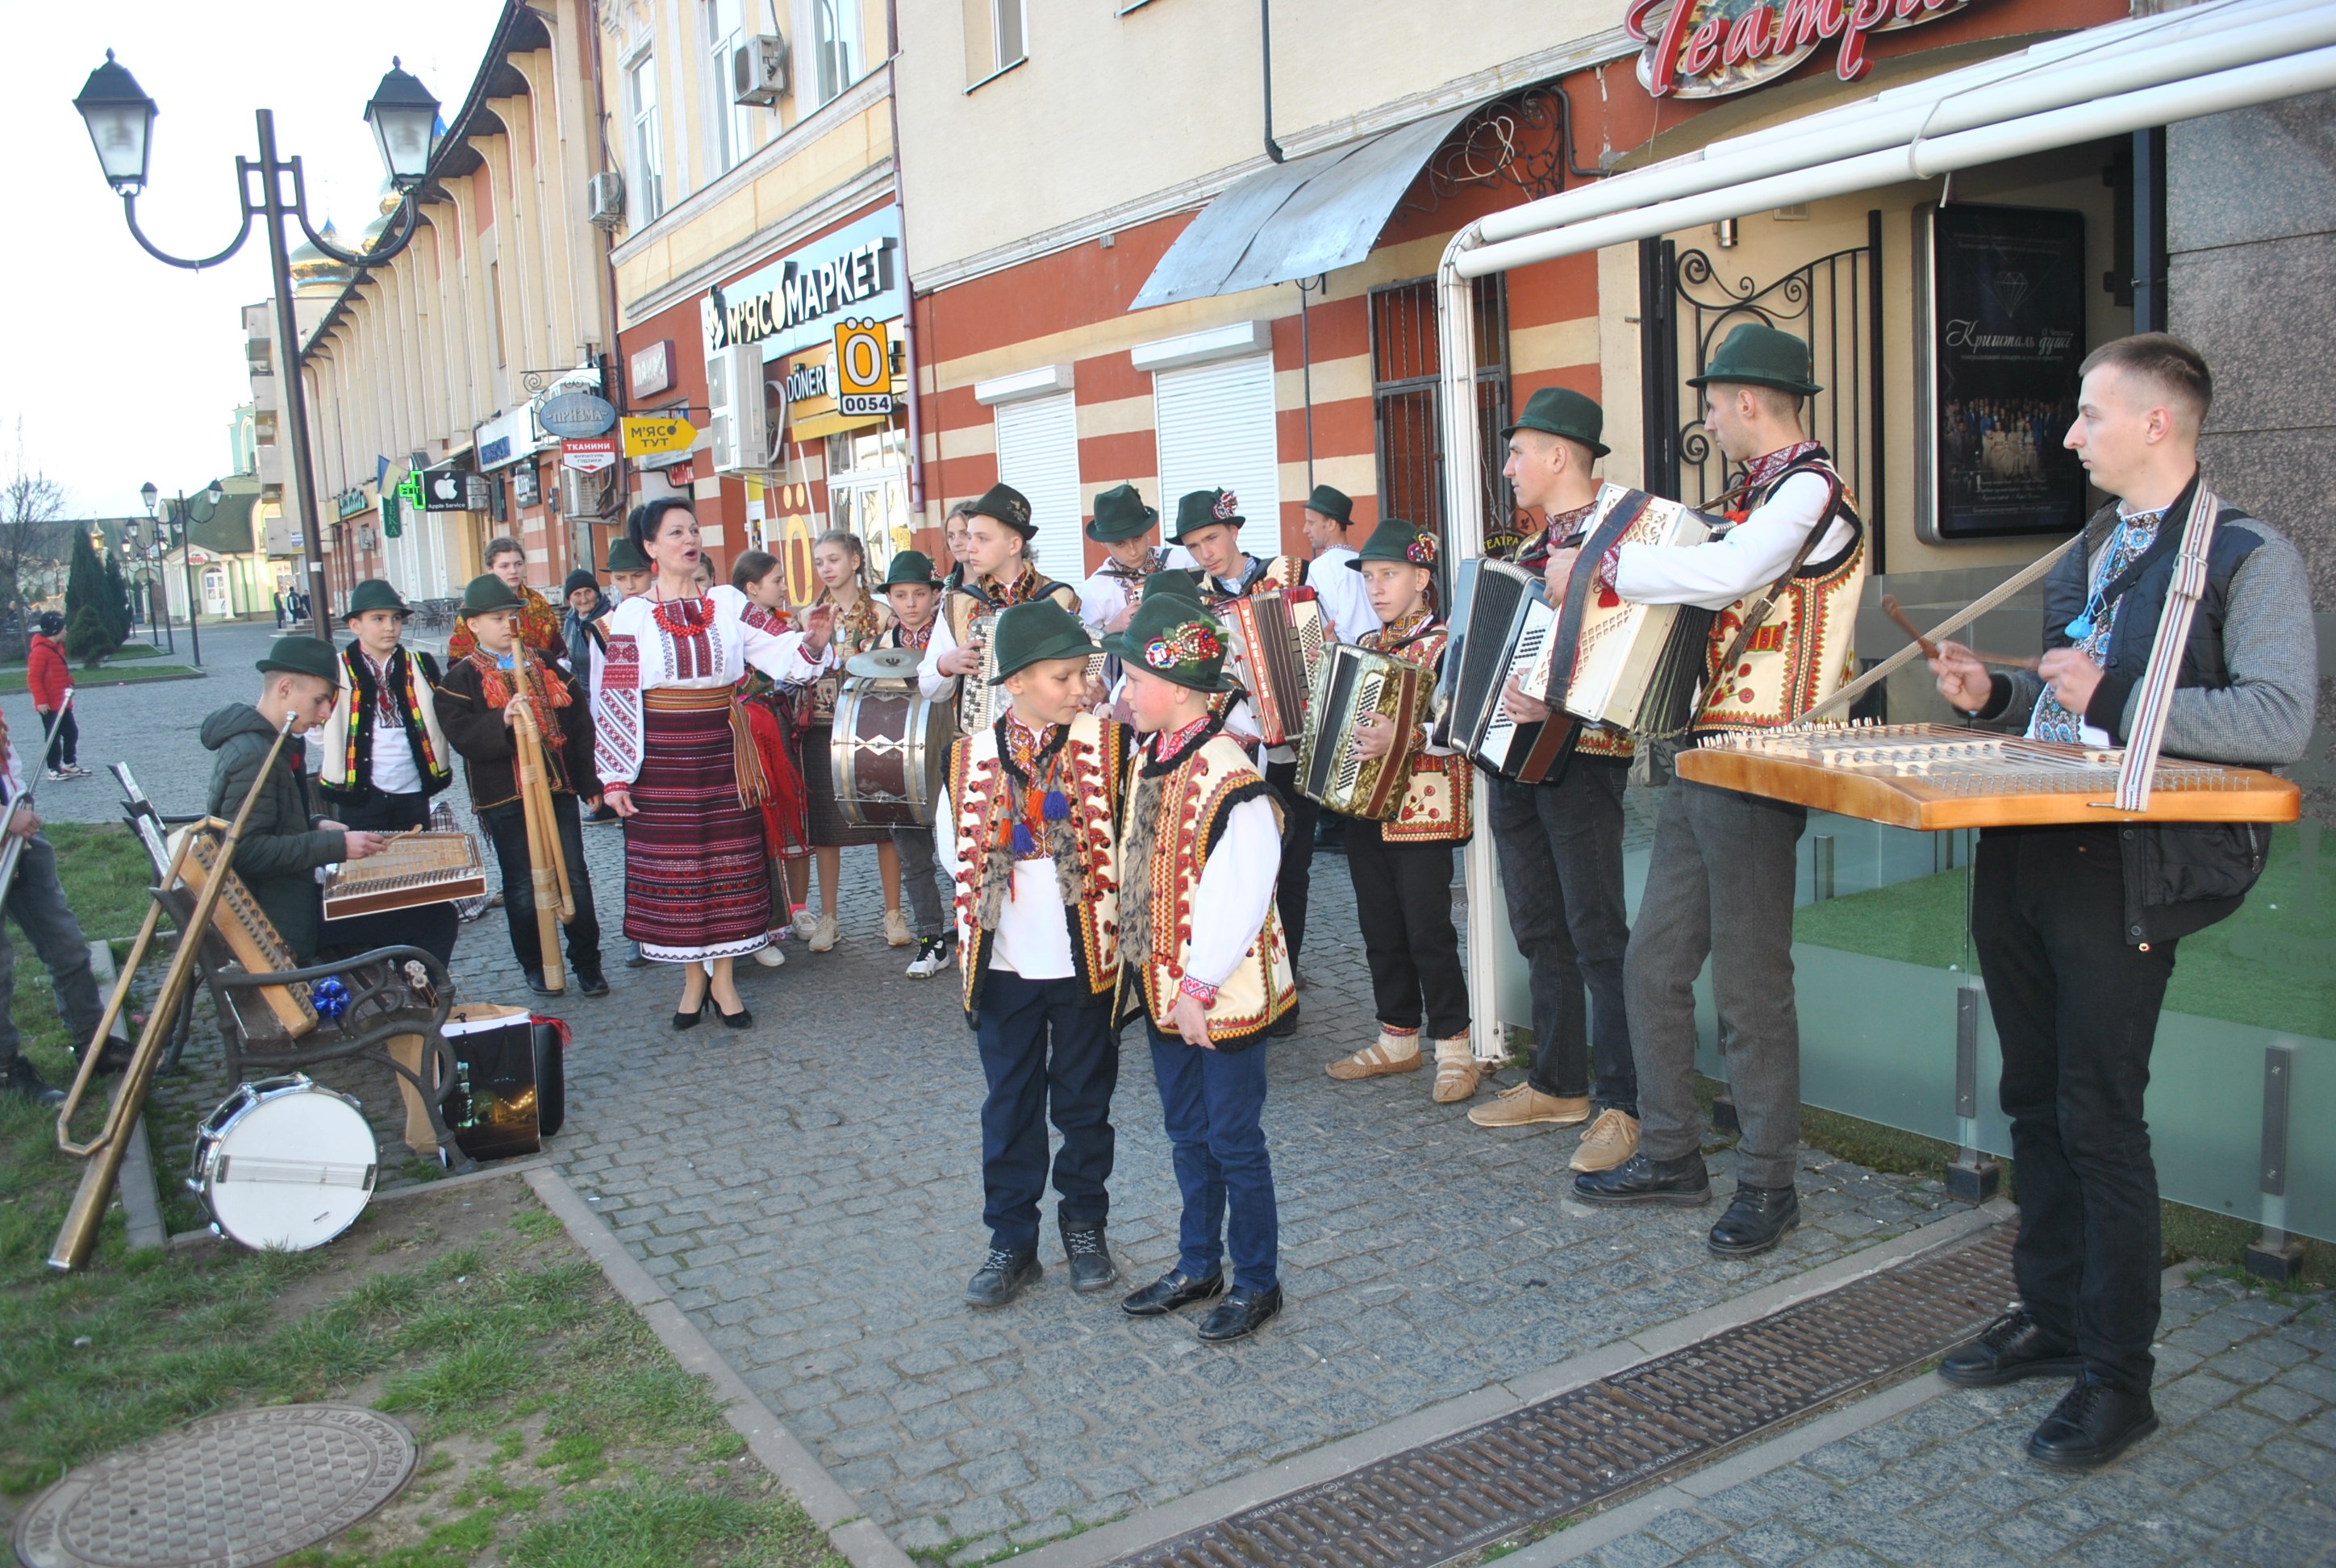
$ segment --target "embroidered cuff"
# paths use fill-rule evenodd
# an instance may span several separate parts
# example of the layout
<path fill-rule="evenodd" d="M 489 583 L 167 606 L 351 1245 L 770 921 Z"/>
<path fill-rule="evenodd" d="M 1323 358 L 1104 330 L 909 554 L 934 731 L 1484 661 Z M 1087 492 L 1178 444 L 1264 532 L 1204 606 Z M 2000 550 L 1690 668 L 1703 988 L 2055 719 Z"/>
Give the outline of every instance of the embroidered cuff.
<path fill-rule="evenodd" d="M 1219 988 L 1188 975 L 1181 981 L 1179 989 L 1181 994 L 1191 997 L 1199 1001 L 1204 1008 L 1212 1005 L 1218 994 Z"/>

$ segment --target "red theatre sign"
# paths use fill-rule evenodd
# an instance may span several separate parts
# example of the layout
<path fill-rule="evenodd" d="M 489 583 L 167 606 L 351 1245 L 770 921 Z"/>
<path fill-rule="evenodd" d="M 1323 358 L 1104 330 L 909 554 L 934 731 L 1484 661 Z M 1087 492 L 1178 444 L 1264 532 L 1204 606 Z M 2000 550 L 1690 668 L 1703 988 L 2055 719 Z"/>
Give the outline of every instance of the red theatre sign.
<path fill-rule="evenodd" d="M 1960 11 L 1968 0 L 1631 0 L 1624 23 L 1629 36 L 1644 44 L 1637 67 L 1640 82 L 1654 97 L 1711 98 L 1749 90 L 1792 70 L 1826 41 L 1837 41 L 1836 70 L 1843 82 L 1856 81 L 1867 73 L 1866 34 L 1912 26 Z"/>

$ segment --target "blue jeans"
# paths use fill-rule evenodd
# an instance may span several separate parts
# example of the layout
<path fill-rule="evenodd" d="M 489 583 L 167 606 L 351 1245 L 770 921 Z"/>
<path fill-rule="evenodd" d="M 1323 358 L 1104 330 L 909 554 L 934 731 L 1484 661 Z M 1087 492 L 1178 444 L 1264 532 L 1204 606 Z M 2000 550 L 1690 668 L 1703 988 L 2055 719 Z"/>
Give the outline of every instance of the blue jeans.
<path fill-rule="evenodd" d="M 65 901 L 57 873 L 55 852 L 44 836 L 35 833 L 26 841 L 15 879 L 6 897 L 5 911 L 27 937 L 52 974 L 54 995 L 77 1051 L 89 1047 L 102 1011 L 84 936 Z M 19 1054 L 19 1034 L 8 1013 L 15 978 L 15 951 L 0 923 L 0 1068 L 14 1061 Z"/>
<path fill-rule="evenodd" d="M 1238 1051 L 1202 1049 L 1163 1032 L 1147 1018 L 1153 1066 L 1183 1204 L 1178 1269 L 1191 1277 L 1216 1274 L 1229 1244 L 1237 1286 L 1261 1292 L 1278 1286 L 1278 1212 L 1270 1155 L 1260 1120 L 1267 1095 L 1266 1050 L 1261 1044 Z"/>
<path fill-rule="evenodd" d="M 1076 1229 L 1103 1224 L 1109 1214 L 1106 1184 L 1114 1167 L 1116 1137 L 1108 1117 L 1118 1073 L 1119 1051 L 1106 1006 L 1099 1005 L 1076 978 L 1036 981 L 994 968 L 986 978 L 977 1023 L 978 1047 L 988 1090 L 981 1110 L 986 1222 L 995 1248 L 1029 1251 L 1038 1242 L 1038 1207 L 1048 1173 L 1046 1123 L 1050 1116 L 1064 1141 L 1053 1164 L 1060 1222 Z"/>

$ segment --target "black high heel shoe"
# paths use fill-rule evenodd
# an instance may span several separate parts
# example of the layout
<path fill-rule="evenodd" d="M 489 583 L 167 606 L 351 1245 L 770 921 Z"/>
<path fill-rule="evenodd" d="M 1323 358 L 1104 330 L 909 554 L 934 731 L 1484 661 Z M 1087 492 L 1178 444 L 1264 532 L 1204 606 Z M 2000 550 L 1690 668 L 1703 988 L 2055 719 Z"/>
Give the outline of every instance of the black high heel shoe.
<path fill-rule="evenodd" d="M 725 1027 L 735 1029 L 744 1029 L 751 1026 L 753 1020 L 751 1011 L 743 1004 L 736 1013 L 723 1012 L 715 1006 L 716 1014 Z"/>
<path fill-rule="evenodd" d="M 699 1008 L 692 1012 L 676 1011 L 673 1017 L 673 1027 L 678 1030 L 695 1027 L 702 1021 L 708 1010 L 715 1008 L 710 992 L 702 1000 Z"/>

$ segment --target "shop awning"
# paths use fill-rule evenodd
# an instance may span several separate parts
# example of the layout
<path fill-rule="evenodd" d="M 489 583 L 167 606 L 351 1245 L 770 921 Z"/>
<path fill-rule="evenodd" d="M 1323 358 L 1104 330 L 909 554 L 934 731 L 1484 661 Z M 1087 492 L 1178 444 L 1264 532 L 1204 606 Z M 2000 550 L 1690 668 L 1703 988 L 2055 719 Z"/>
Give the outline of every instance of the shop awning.
<path fill-rule="evenodd" d="M 1354 264 L 1368 255 L 1404 192 L 1444 139 L 1477 106 L 1473 104 L 1354 142 L 1272 166 L 1237 181 L 1204 207 L 1158 262 L 1131 309 L 1228 294 L 1317 275 Z"/>

